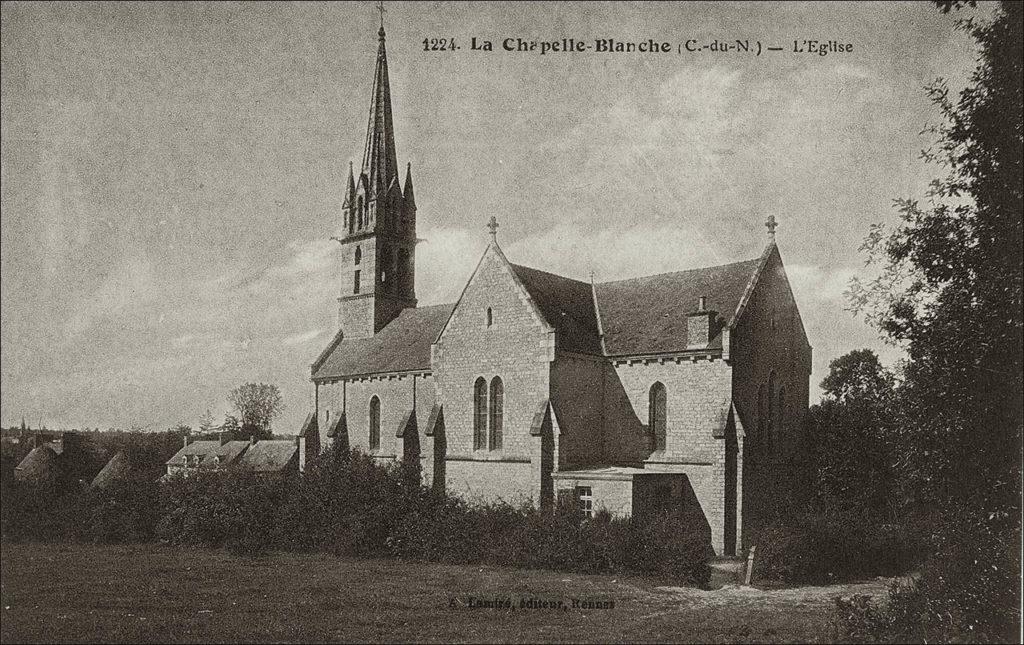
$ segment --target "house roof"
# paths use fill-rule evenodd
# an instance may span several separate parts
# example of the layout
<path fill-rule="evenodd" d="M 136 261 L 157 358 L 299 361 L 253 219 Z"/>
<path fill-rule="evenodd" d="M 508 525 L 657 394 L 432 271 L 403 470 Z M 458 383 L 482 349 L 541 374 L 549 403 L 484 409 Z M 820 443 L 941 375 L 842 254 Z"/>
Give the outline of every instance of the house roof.
<path fill-rule="evenodd" d="M 228 441 L 207 453 L 200 463 L 200 467 L 213 468 L 220 466 L 224 466 L 233 463 L 241 455 L 249 449 L 251 445 L 249 441 Z"/>
<path fill-rule="evenodd" d="M 188 455 L 199 455 L 201 458 L 220 445 L 219 441 L 207 440 L 201 441 L 193 441 L 183 447 L 165 463 L 168 465 L 178 464 L 182 462 L 184 457 Z"/>
<path fill-rule="evenodd" d="M 15 468 L 15 478 L 19 480 L 39 483 L 57 478 L 60 474 L 60 465 L 57 455 L 51 446 L 47 444 L 33 448 Z"/>
<path fill-rule="evenodd" d="M 249 447 L 249 441 L 228 441 L 223 444 L 215 440 L 191 441 L 187 446 L 183 446 L 179 451 L 166 462 L 167 466 L 180 464 L 186 455 L 198 455 L 200 459 L 200 464 L 206 467 L 215 467 L 219 465 L 227 465 L 233 461 Z M 219 462 L 214 458 L 220 457 Z"/>
<path fill-rule="evenodd" d="M 248 448 L 235 464 L 236 468 L 253 472 L 279 472 L 287 469 L 297 454 L 297 448 L 294 440 L 262 440 Z"/>
<path fill-rule="evenodd" d="M 706 297 L 706 310 L 718 312 L 724 324 L 729 324 L 762 258 L 730 264 L 597 284 L 596 289 L 607 355 L 624 355 L 647 354 L 684 350 L 687 346 L 687 315 L 696 310 L 700 296 Z M 721 324 L 707 347 L 721 348 Z"/>
<path fill-rule="evenodd" d="M 129 459 L 124 451 L 118 451 L 99 472 L 91 482 L 92 488 L 103 488 L 118 481 L 124 481 L 132 478 L 133 473 L 133 469 Z"/>
<path fill-rule="evenodd" d="M 444 304 L 427 307 L 404 309 L 397 317 L 371 338 L 349 339 L 338 342 L 331 352 L 314 368 L 313 380 L 368 374 L 387 373 L 430 369 L 430 346 L 451 313 L 454 304 Z"/>
<path fill-rule="evenodd" d="M 587 283 L 515 264 L 511 266 L 549 324 L 556 329 L 559 347 L 564 350 L 595 354 L 601 354 L 601 347 L 591 285 Z"/>

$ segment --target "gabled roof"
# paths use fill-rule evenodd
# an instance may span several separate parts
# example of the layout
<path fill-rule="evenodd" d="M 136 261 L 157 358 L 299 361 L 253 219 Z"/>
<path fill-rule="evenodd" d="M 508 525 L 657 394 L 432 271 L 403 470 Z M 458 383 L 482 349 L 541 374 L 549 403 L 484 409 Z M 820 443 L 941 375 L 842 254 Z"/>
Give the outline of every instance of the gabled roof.
<path fill-rule="evenodd" d="M 512 264 L 512 268 L 523 285 L 527 290 L 548 323 L 556 329 L 558 347 L 563 350 L 594 354 L 601 354 L 601 346 L 593 300 L 591 286 L 587 283 L 531 268 Z"/>
<path fill-rule="evenodd" d="M 435 403 L 432 408 L 428 418 L 427 424 L 424 435 L 432 437 L 436 435 L 439 429 L 443 432 L 444 425 L 443 408 L 443 404 Z"/>
<path fill-rule="evenodd" d="M 132 465 L 127 455 L 124 451 L 118 451 L 99 472 L 94 478 L 91 483 L 91 487 L 96 488 L 104 488 L 116 482 L 123 481 L 127 481 L 132 479 L 134 472 Z"/>
<path fill-rule="evenodd" d="M 211 468 L 222 467 L 231 464 L 241 455 L 249 449 L 251 445 L 249 441 L 228 441 L 207 453 L 200 463 L 200 467 Z"/>
<path fill-rule="evenodd" d="M 343 411 L 335 417 L 329 424 L 326 436 L 330 438 L 334 438 L 340 434 L 347 434 L 347 426 L 346 415 L 344 411 Z"/>
<path fill-rule="evenodd" d="M 235 462 L 234 467 L 243 470 L 251 472 L 280 472 L 293 466 L 297 467 L 297 447 L 294 440 L 262 440 L 249 447 L 241 457 Z"/>
<path fill-rule="evenodd" d="M 173 465 L 182 463 L 185 456 L 194 455 L 198 455 L 202 457 L 219 446 L 221 442 L 212 440 L 204 440 L 200 441 L 193 441 L 184 446 L 167 461 L 165 465 Z"/>
<path fill-rule="evenodd" d="M 685 350 L 687 346 L 687 315 L 695 310 L 701 296 L 706 297 L 706 309 L 718 312 L 726 324 L 730 324 L 742 298 L 763 258 L 759 258 L 730 264 L 597 284 L 595 288 L 601 315 L 607 354 L 611 356 L 647 354 Z M 721 329 L 709 343 L 708 348 L 721 348 Z"/>
<path fill-rule="evenodd" d="M 527 293 L 536 313 L 556 332 L 558 349 L 596 355 L 628 356 L 687 351 L 688 315 L 697 309 L 699 299 L 704 296 L 706 310 L 717 312 L 717 320 L 707 349 L 722 349 L 722 329 L 730 327 L 737 321 L 764 267 L 778 250 L 772 243 L 760 257 L 730 264 L 593 284 L 519 265 L 509 264 L 515 279 Z M 313 380 L 431 369 L 430 346 L 439 337 L 458 303 L 403 310 L 398 317 L 371 338 L 344 340 L 340 331 L 313 365 Z M 495 250 L 503 260 L 502 252 L 495 246 Z"/>
<path fill-rule="evenodd" d="M 370 374 L 399 372 L 430 369 L 430 347 L 451 313 L 454 304 L 444 304 L 427 307 L 404 309 L 397 317 L 371 338 L 346 339 L 338 343 L 314 371 L 312 376 L 314 380 Z"/>
<path fill-rule="evenodd" d="M 15 468 L 15 478 L 20 481 L 39 483 L 53 480 L 59 477 L 61 472 L 59 458 L 49 443 L 32 449 Z"/>
<path fill-rule="evenodd" d="M 408 434 L 410 437 L 415 435 L 417 430 L 416 415 L 415 408 L 411 408 L 405 412 L 397 427 L 395 436 L 398 438 L 403 438 Z"/>
<path fill-rule="evenodd" d="M 167 461 L 165 465 L 177 465 L 182 464 L 185 456 L 190 455 L 196 455 L 200 457 L 200 464 L 206 467 L 214 467 L 218 465 L 228 465 L 250 446 L 248 441 L 229 441 L 223 444 L 215 440 L 203 440 L 201 441 L 194 441 L 183 447 Z M 214 458 L 220 457 L 219 462 Z"/>
<path fill-rule="evenodd" d="M 307 415 L 303 423 L 297 436 L 302 437 L 311 436 L 317 432 L 318 428 L 318 423 L 316 415 L 312 412 L 307 414 Z"/>

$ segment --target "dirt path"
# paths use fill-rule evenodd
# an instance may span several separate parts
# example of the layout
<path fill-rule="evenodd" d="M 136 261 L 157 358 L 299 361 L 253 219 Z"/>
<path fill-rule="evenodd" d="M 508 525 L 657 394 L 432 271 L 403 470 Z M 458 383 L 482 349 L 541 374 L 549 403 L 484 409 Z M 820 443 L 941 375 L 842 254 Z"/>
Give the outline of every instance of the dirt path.
<path fill-rule="evenodd" d="M 856 594 L 871 596 L 878 600 L 886 598 L 891 579 L 879 577 L 869 581 L 825 586 L 813 586 L 773 589 L 762 589 L 737 585 L 726 585 L 718 589 L 704 590 L 682 587 L 655 587 L 652 595 L 662 600 L 672 599 L 683 607 L 691 608 L 748 606 L 764 609 L 819 608 L 832 604 L 835 597 L 839 596 L 847 598 Z"/>

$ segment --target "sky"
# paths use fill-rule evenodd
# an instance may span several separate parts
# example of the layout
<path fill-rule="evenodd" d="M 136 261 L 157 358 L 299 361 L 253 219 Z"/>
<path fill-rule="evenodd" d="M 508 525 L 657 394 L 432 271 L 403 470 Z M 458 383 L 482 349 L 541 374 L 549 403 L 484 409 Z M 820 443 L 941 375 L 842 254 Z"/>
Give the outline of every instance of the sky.
<path fill-rule="evenodd" d="M 938 76 L 961 88 L 976 63 L 972 42 L 930 3 L 566 3 L 386 3 L 387 48 L 399 164 L 411 162 L 418 208 L 417 293 L 421 306 L 454 301 L 487 244 L 486 220 L 497 217 L 499 244 L 511 261 L 579 279 L 611 280 L 756 258 L 768 240 L 763 223 L 770 213 L 779 221 L 777 240 L 814 352 L 811 404 L 831 360 L 855 348 L 870 347 L 892 362 L 900 355 L 848 309 L 843 293 L 852 277 L 868 275 L 859 247 L 872 222 L 895 223 L 894 198 L 922 196 L 937 170 L 918 159 L 931 140 L 920 131 L 940 118 L 922 88 Z M 336 242 L 348 162 L 360 166 L 380 14 L 368 3 L 2 4 L 0 28 L 0 425 L 44 422 L 49 428 L 197 426 L 206 409 L 222 419 L 230 388 L 250 380 L 278 384 L 286 405 L 273 430 L 294 434 L 313 403 L 309 366 L 336 331 L 339 257 Z M 544 40 L 709 42 L 747 39 L 785 48 L 774 53 L 524 53 L 501 51 L 502 39 Z M 794 54 L 794 39 L 852 43 L 852 53 Z M 454 38 L 458 51 L 424 51 L 423 38 Z M 493 41 L 497 52 L 470 51 L 472 38 Z"/>

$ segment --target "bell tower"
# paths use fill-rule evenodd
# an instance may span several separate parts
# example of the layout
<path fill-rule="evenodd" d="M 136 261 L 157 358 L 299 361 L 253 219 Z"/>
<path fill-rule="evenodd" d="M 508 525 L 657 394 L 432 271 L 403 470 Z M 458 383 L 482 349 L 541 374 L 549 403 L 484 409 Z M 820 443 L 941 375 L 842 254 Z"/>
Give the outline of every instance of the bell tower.
<path fill-rule="evenodd" d="M 406 168 L 404 191 L 400 184 L 394 135 L 385 43 L 385 31 L 381 23 L 364 153 L 360 172 L 357 178 L 350 163 L 346 193 L 342 208 L 342 231 L 334 239 L 340 243 L 342 260 L 338 323 L 345 338 L 370 338 L 399 315 L 402 309 L 416 306 L 414 283 L 415 274 L 416 214 L 410 163 Z"/>

